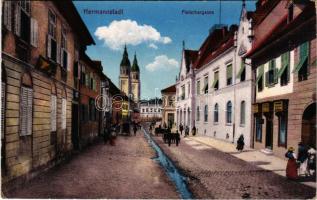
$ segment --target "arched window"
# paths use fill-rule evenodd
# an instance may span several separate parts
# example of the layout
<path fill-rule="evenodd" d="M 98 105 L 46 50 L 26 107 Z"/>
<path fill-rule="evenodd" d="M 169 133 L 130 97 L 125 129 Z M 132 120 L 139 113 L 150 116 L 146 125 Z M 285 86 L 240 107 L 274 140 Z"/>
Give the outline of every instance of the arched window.
<path fill-rule="evenodd" d="M 245 124 L 245 101 L 243 101 L 241 102 L 240 111 L 240 124 L 243 125 Z"/>
<path fill-rule="evenodd" d="M 20 96 L 21 97 L 20 106 L 20 136 L 24 136 L 31 135 L 32 133 L 32 118 L 33 118 L 32 114 L 33 98 L 32 79 L 30 74 L 26 73 L 25 72 L 22 76 L 21 84 L 22 82 Z"/>
<path fill-rule="evenodd" d="M 229 101 L 227 102 L 226 111 L 226 122 L 230 124 L 231 122 L 232 124 L 232 105 L 231 101 Z"/>
<path fill-rule="evenodd" d="M 217 102 L 214 107 L 214 122 L 217 123 L 219 119 L 219 111 L 218 113 L 219 110 Z"/>
<path fill-rule="evenodd" d="M 208 120 L 208 107 L 209 106 L 205 105 L 204 110 L 204 121 L 207 122 Z"/>
<path fill-rule="evenodd" d="M 197 114 L 196 119 L 197 117 L 196 121 L 199 121 L 200 119 L 200 109 L 198 105 L 197 107 L 197 111 L 196 116 Z"/>

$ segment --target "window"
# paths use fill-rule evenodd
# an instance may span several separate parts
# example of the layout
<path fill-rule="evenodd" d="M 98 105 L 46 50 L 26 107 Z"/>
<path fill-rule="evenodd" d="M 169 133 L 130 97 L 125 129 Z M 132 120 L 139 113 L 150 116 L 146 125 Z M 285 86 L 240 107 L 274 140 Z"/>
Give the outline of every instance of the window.
<path fill-rule="evenodd" d="M 146 108 L 146 112 L 149 112 L 148 108 Z"/>
<path fill-rule="evenodd" d="M 145 111 L 144 107 L 142 110 L 143 114 Z"/>
<path fill-rule="evenodd" d="M 184 84 L 181 88 L 182 92 L 181 96 L 181 100 L 184 100 L 185 98 L 185 86 Z"/>
<path fill-rule="evenodd" d="M 266 87 L 268 87 L 273 86 L 276 82 L 277 84 L 277 74 L 276 61 L 277 60 L 273 59 L 269 62 L 269 69 L 267 73 L 266 71 L 265 77 L 265 81 Z"/>
<path fill-rule="evenodd" d="M 218 90 L 219 88 L 219 71 L 215 71 L 217 72 L 214 72 L 214 81 L 212 85 L 212 88 L 214 88 L 214 90 Z"/>
<path fill-rule="evenodd" d="M 198 105 L 197 107 L 197 114 L 196 112 L 197 117 L 196 115 L 197 121 L 200 121 L 200 109 Z"/>
<path fill-rule="evenodd" d="M 62 126 L 61 124 L 62 129 L 66 129 L 66 116 L 67 102 L 66 98 L 62 98 L 62 111 L 61 116 Z"/>
<path fill-rule="evenodd" d="M 61 66 L 65 69 L 67 69 L 68 64 L 68 60 L 67 43 L 67 34 L 66 29 L 64 26 L 62 27 L 61 38 Z"/>
<path fill-rule="evenodd" d="M 208 76 L 205 76 L 204 79 L 204 94 L 208 94 Z"/>
<path fill-rule="evenodd" d="M 199 95 L 200 93 L 200 80 L 197 81 L 196 94 Z"/>
<path fill-rule="evenodd" d="M 214 107 L 214 122 L 217 123 L 219 122 L 219 110 L 217 102 Z"/>
<path fill-rule="evenodd" d="M 19 32 L 18 35 L 23 40 L 28 43 L 30 42 L 31 23 L 30 12 L 30 1 L 24 1 L 26 0 L 18 2 L 16 10 L 16 23 L 19 23 L 17 24 L 16 25 L 16 33 Z M 18 26 L 20 27 L 17 27 Z"/>
<path fill-rule="evenodd" d="M 262 120 L 261 116 L 257 116 L 255 117 L 255 121 L 256 137 L 256 141 L 261 142 L 262 140 Z"/>
<path fill-rule="evenodd" d="M 278 77 L 282 78 L 280 80 L 280 85 L 283 86 L 288 84 L 290 77 L 290 54 L 291 53 L 287 52 L 283 54 L 282 53 L 281 60 L 281 68 L 278 73 Z"/>
<path fill-rule="evenodd" d="M 278 116 L 279 124 L 279 130 L 278 145 L 281 146 L 286 147 L 287 145 L 286 146 L 287 132 L 287 113 L 283 113 Z"/>
<path fill-rule="evenodd" d="M 232 104 L 230 100 L 228 103 L 227 101 L 226 110 L 226 122 L 227 124 L 231 124 L 232 122 Z"/>
<path fill-rule="evenodd" d="M 231 85 L 232 83 L 232 64 L 231 64 L 227 66 L 227 85 Z"/>
<path fill-rule="evenodd" d="M 241 102 L 240 111 L 240 125 L 244 125 L 245 123 L 245 101 L 243 101 Z"/>
<path fill-rule="evenodd" d="M 262 66 L 258 67 L 257 72 L 257 76 L 256 80 L 257 88 L 258 92 L 261 92 L 263 89 L 263 79 L 264 69 L 264 65 L 260 65 Z"/>
<path fill-rule="evenodd" d="M 49 9 L 48 16 L 48 26 L 47 44 L 47 57 L 56 62 L 59 62 L 59 56 L 60 56 L 58 51 L 59 49 L 57 45 L 56 36 L 56 15 L 50 10 Z"/>
<path fill-rule="evenodd" d="M 204 112 L 204 121 L 207 122 L 208 120 L 208 107 L 209 106 L 205 105 Z"/>
<path fill-rule="evenodd" d="M 89 103 L 89 109 L 90 119 L 91 121 L 95 121 L 96 119 L 96 115 L 95 102 L 93 98 L 90 98 Z"/>
<path fill-rule="evenodd" d="M 6 28 L 10 31 L 12 30 L 12 16 L 11 18 L 12 14 L 12 2 L 7 0 L 5 1 L 3 1 L 3 23 Z"/>
<path fill-rule="evenodd" d="M 32 135 L 32 110 L 33 92 L 33 89 L 28 87 L 22 86 L 21 88 L 21 92 L 20 113 L 20 136 Z"/>
<path fill-rule="evenodd" d="M 298 81 L 302 81 L 307 80 L 309 72 L 308 58 L 309 56 L 309 42 L 306 42 L 300 45 L 300 50 L 299 59 L 300 61 L 298 65 L 300 69 L 298 71 Z"/>

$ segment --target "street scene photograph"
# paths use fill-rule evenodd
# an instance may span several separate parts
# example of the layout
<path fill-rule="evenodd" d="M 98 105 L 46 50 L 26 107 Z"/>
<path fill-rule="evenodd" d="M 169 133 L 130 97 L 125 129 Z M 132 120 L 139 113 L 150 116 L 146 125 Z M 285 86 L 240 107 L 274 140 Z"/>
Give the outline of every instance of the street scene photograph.
<path fill-rule="evenodd" d="M 1 132 L 1 199 L 12 199 L 316 199 L 316 122 L 317 60 L 316 19 L 317 2 L 313 0 L 221 0 L 199 1 L 154 1 L 26 0 L 1 0 L 1 7 Z"/>

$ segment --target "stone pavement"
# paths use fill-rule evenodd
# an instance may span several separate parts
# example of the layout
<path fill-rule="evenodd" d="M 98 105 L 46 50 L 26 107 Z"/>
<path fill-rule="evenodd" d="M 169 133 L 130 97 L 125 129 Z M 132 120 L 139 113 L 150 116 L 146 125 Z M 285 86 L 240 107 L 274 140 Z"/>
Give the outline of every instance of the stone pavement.
<path fill-rule="evenodd" d="M 226 153 L 252 164 L 256 164 L 257 166 L 266 170 L 269 170 L 279 175 L 286 177 L 286 170 L 287 160 L 282 159 L 273 155 L 268 155 L 261 152 L 260 151 L 248 148 L 245 148 L 243 152 L 237 152 L 235 144 L 230 143 L 216 139 L 211 137 L 203 136 L 196 136 L 194 137 L 189 137 L 185 138 L 186 142 L 190 143 L 190 141 L 195 141 L 206 145 L 211 148 L 214 148 L 218 150 Z M 316 183 L 313 179 L 309 181 L 303 181 L 302 184 L 305 184 L 316 188 Z"/>
<path fill-rule="evenodd" d="M 153 136 L 155 141 L 175 164 L 188 178 L 189 187 L 196 198 L 209 198 L 232 199 L 250 198 L 271 199 L 304 199 L 316 197 L 316 190 L 315 188 L 292 181 L 271 171 L 258 167 L 256 163 L 247 162 L 229 154 L 201 143 L 190 138 L 182 139 L 180 144 L 177 148 L 173 143 L 170 147 L 162 141 L 162 138 Z M 233 152 L 232 149 L 228 149 L 229 152 Z"/>
<path fill-rule="evenodd" d="M 154 151 L 149 145 L 142 134 L 140 132 L 135 136 L 128 137 L 120 136 L 116 139 L 116 146 L 105 145 L 101 142 L 93 145 L 89 147 L 79 154 L 75 156 L 67 163 L 54 168 L 30 181 L 25 187 L 10 192 L 1 197 L 18 198 L 64 198 L 68 199 L 77 198 L 125 198 L 133 198 L 137 199 L 144 198 L 180 198 L 174 185 L 166 175 L 164 171 L 156 161 L 152 159 L 155 155 Z"/>

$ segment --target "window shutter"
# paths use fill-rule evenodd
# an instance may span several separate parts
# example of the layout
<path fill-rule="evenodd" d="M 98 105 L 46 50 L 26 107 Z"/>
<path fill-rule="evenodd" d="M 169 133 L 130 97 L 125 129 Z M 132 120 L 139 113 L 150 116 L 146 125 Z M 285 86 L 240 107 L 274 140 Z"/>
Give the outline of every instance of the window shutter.
<path fill-rule="evenodd" d="M 31 39 L 30 37 L 31 44 L 32 46 L 37 47 L 38 45 L 38 23 L 36 19 L 32 18 L 31 19 L 31 33 L 30 35 Z"/>
<path fill-rule="evenodd" d="M 269 85 L 269 72 L 266 72 L 265 75 L 265 86 L 268 87 Z"/>
<path fill-rule="evenodd" d="M 50 58 L 51 58 L 51 36 L 49 35 L 47 35 L 47 57 Z"/>
<path fill-rule="evenodd" d="M 17 36 L 20 36 L 21 30 L 21 9 L 19 5 L 18 6 L 18 2 L 16 2 L 15 7 L 15 29 L 14 31 Z"/>
<path fill-rule="evenodd" d="M 28 92 L 27 107 L 27 135 L 31 135 L 32 133 L 32 110 L 33 112 L 32 108 L 33 94 L 33 90 L 31 88 L 27 88 Z"/>
<path fill-rule="evenodd" d="M 22 136 L 26 135 L 27 125 L 27 99 L 28 97 L 27 88 L 23 87 L 21 87 L 21 92 L 20 97 L 21 95 L 20 110 L 20 136 Z"/>
<path fill-rule="evenodd" d="M 278 69 L 276 68 L 274 68 L 274 84 L 277 84 L 278 82 L 278 78 L 280 78 L 276 75 L 278 74 Z"/>
<path fill-rule="evenodd" d="M 1 98 L 1 103 L 2 107 L 1 112 L 1 139 L 4 139 L 4 132 L 5 128 L 4 130 L 5 124 L 5 98 L 6 100 L 5 95 L 5 89 L 6 85 L 3 81 L 2 83 Z"/>
<path fill-rule="evenodd" d="M 11 5 L 12 5 L 11 1 L 6 1 L 2 2 L 4 3 L 4 13 L 3 15 L 4 19 L 3 19 L 5 27 L 9 30 L 11 31 L 11 17 L 12 9 Z"/>
<path fill-rule="evenodd" d="M 70 58 L 71 60 L 70 55 L 68 51 L 64 51 L 66 52 L 66 58 L 67 56 L 66 62 L 66 66 L 64 67 L 66 67 L 69 72 L 71 68 L 69 65 L 71 62 Z"/>
<path fill-rule="evenodd" d="M 61 64 L 61 47 L 57 42 L 56 49 L 56 62 L 59 64 Z"/>
<path fill-rule="evenodd" d="M 230 65 L 228 65 L 227 68 L 227 79 L 232 78 L 232 64 Z"/>
<path fill-rule="evenodd" d="M 62 122 L 62 129 L 66 129 L 66 100 L 64 97 L 62 100 L 62 114 L 61 118 Z"/>
<path fill-rule="evenodd" d="M 52 132 L 56 131 L 56 125 L 57 109 L 57 99 L 56 95 L 52 95 L 51 98 L 51 130 Z"/>
<path fill-rule="evenodd" d="M 59 54 L 60 58 L 60 63 L 63 68 L 64 66 L 64 47 L 63 49 L 60 45 L 60 50 Z"/>

